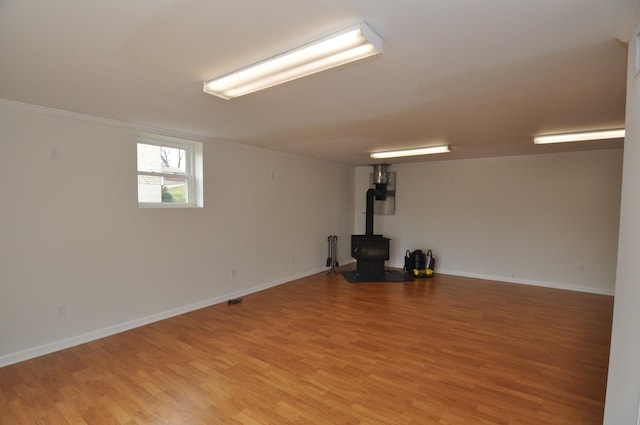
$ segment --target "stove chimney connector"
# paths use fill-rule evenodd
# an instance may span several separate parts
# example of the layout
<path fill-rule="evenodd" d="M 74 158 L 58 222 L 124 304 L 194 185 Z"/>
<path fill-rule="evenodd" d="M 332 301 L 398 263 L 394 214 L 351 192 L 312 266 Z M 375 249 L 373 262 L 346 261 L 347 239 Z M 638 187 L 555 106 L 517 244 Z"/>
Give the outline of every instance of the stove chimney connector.
<path fill-rule="evenodd" d="M 369 189 L 366 194 L 366 230 L 365 234 L 368 236 L 374 236 L 373 230 L 374 200 L 385 200 L 387 193 L 387 170 L 390 164 L 373 164 L 374 171 L 373 174 L 373 182 L 375 185 L 375 189 L 373 188 Z"/>
<path fill-rule="evenodd" d="M 387 184 L 387 174 L 388 168 L 390 164 L 374 164 L 373 167 L 374 171 L 373 172 L 373 183 L 377 185 L 378 184 Z"/>

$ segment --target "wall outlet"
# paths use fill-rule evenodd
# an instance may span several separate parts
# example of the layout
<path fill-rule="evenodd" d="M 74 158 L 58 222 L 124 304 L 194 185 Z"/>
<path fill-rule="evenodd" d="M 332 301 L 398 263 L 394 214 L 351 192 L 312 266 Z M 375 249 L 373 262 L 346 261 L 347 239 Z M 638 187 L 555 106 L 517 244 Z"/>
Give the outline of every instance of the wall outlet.
<path fill-rule="evenodd" d="M 290 256 L 290 263 L 294 264 L 293 263 L 295 262 L 295 258 L 292 254 L 292 256 Z"/>
<path fill-rule="evenodd" d="M 235 269 L 231 269 L 230 272 L 230 277 L 232 278 L 236 276 L 236 271 Z"/>
<path fill-rule="evenodd" d="M 56 312 L 57 310 L 57 317 L 60 318 L 65 317 L 67 314 L 67 308 L 65 303 L 57 305 Z"/>
<path fill-rule="evenodd" d="M 49 149 L 49 159 L 52 160 L 59 160 L 60 158 L 60 148 L 57 146 L 50 146 Z"/>

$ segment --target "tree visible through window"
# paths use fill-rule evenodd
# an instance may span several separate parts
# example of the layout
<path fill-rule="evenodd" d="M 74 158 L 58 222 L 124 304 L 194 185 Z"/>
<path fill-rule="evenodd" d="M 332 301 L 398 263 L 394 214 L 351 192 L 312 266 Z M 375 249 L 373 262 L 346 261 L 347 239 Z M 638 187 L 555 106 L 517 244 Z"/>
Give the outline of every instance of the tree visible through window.
<path fill-rule="evenodd" d="M 162 144 L 157 144 L 145 141 L 137 144 L 138 197 L 139 206 L 200 206 L 201 202 L 197 198 L 198 174 L 195 169 L 201 168 L 201 148 L 200 144 L 190 143 L 169 143 L 159 139 Z M 197 165 L 193 163 L 200 161 Z"/>

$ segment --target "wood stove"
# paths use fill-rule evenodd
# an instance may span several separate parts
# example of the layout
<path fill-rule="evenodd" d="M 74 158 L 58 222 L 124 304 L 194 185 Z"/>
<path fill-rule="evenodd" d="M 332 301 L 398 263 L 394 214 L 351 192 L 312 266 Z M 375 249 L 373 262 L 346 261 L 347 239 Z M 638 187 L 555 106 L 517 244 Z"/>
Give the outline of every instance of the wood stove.
<path fill-rule="evenodd" d="M 363 235 L 352 235 L 351 242 L 351 255 L 356 261 L 356 273 L 359 279 L 376 279 L 385 275 L 384 262 L 389 259 L 389 243 L 390 239 L 379 235 L 374 235 L 373 228 L 373 221 L 374 199 L 383 200 L 386 198 L 386 180 L 388 164 L 379 164 L 374 166 L 374 181 L 375 187 L 368 190 L 366 194 L 366 233 Z"/>
<path fill-rule="evenodd" d="M 389 243 L 390 239 L 379 235 L 352 235 L 351 244 L 351 256 L 357 260 L 356 267 L 356 272 L 359 278 L 376 278 L 385 274 L 384 262 L 389 259 Z"/>

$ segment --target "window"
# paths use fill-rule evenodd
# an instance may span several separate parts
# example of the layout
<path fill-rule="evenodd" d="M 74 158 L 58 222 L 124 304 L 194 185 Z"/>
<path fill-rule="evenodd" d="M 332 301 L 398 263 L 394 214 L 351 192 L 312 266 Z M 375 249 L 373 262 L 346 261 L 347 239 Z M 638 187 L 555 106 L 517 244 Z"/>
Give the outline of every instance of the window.
<path fill-rule="evenodd" d="M 138 207 L 202 207 L 202 143 L 171 139 L 158 136 L 146 136 L 139 139 L 137 148 Z"/>

